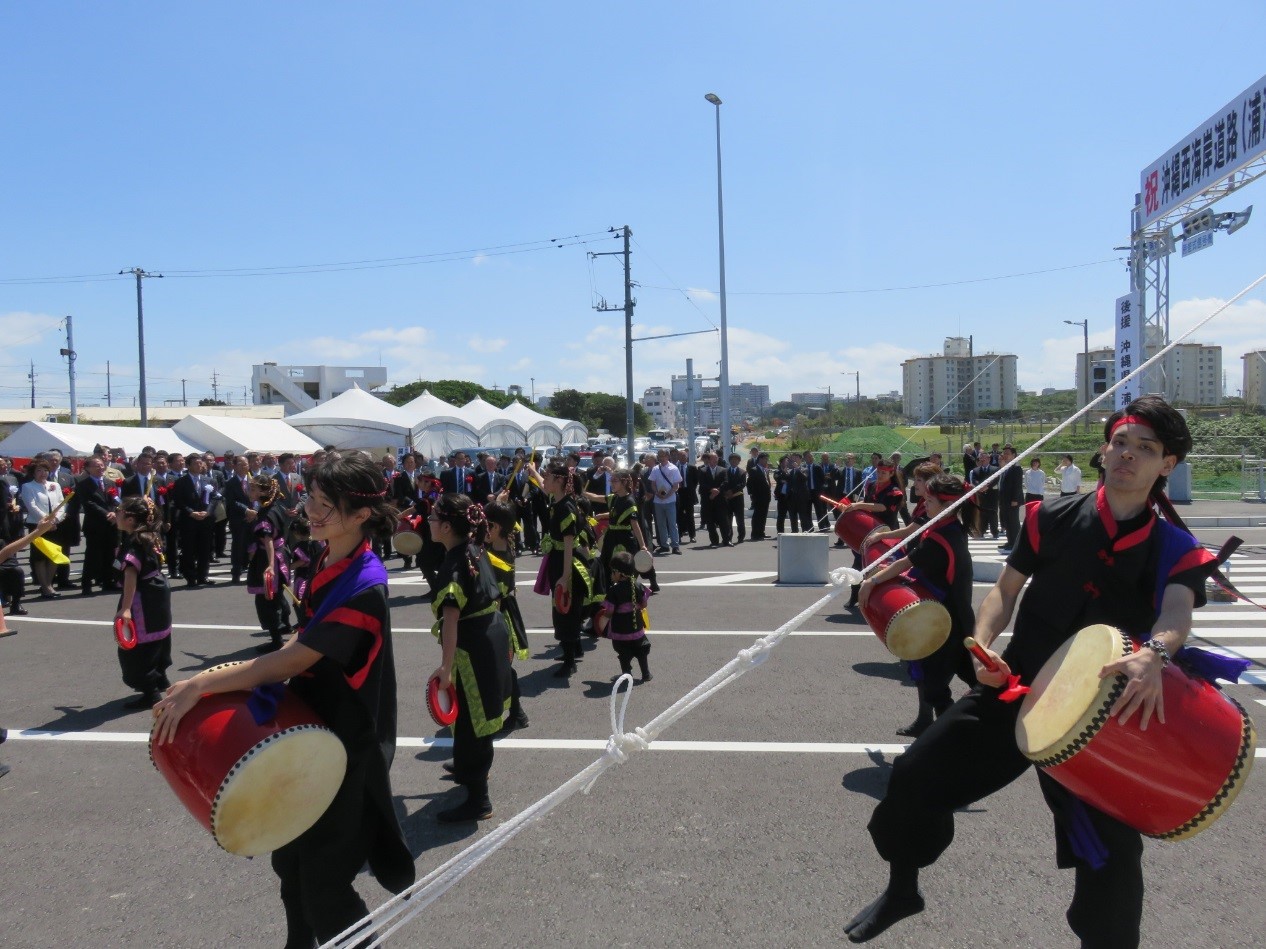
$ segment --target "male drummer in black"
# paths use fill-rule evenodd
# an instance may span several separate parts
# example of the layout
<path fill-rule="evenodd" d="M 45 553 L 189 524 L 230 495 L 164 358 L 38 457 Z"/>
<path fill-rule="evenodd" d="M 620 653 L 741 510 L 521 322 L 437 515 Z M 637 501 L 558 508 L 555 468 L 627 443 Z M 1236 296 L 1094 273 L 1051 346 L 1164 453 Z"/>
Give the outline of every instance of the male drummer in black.
<path fill-rule="evenodd" d="M 950 708 L 894 763 L 886 796 L 876 808 L 868 827 L 877 849 L 891 869 L 887 889 L 844 927 L 851 942 L 864 942 L 925 906 L 917 885 L 919 869 L 935 862 L 954 837 L 954 812 L 1002 789 L 1032 765 L 1018 750 L 1014 731 L 1021 703 L 1000 700 L 1013 678 L 1028 685 L 1060 645 L 1087 625 L 1112 624 L 1143 643 L 1138 652 L 1103 667 L 1099 676 L 1124 675 L 1128 682 L 1111 713 L 1123 727 L 1138 713 L 1137 727 L 1164 727 L 1161 669 L 1188 638 L 1192 609 L 1204 603 L 1204 582 L 1215 567 L 1214 558 L 1190 534 L 1158 521 L 1152 506 L 1168 475 L 1192 446 L 1185 420 L 1161 399 L 1147 395 L 1112 415 L 1104 426 L 1106 480 L 1097 492 L 1030 505 L 1027 524 L 999 579 L 977 612 L 974 635 L 999 668 L 992 672 L 974 663 L 980 686 Z M 1143 892 L 1140 833 L 1071 796 L 1040 770 L 1038 780 L 1057 827 L 1057 866 L 1076 870 L 1074 897 L 1066 915 L 1082 946 L 1128 949 L 1139 945 Z M 1009 623 L 1021 590 L 1030 578 L 1010 643 L 1001 657 L 988 648 Z M 1087 848 L 1084 834 L 1070 834 L 1071 824 L 1090 825 L 1099 839 Z"/>

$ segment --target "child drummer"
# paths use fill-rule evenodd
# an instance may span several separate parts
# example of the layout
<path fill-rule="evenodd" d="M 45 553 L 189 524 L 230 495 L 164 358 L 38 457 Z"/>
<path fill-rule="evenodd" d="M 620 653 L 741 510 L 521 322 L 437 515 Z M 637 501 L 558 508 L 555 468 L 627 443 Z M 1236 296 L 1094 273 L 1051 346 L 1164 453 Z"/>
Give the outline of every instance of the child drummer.
<path fill-rule="evenodd" d="M 606 598 L 601 608 L 608 619 L 606 634 L 610 639 L 617 655 L 622 674 L 631 674 L 633 659 L 637 660 L 644 684 L 652 679 L 648 664 L 651 643 L 646 633 L 647 626 L 645 612 L 650 593 L 637 578 L 633 556 L 624 549 L 612 555 L 610 580 Z"/>
<path fill-rule="evenodd" d="M 1143 643 L 1139 651 L 1103 667 L 1100 676 L 1125 675 L 1128 683 L 1111 713 L 1121 725 L 1165 728 L 1161 670 L 1188 637 L 1193 608 L 1204 604 L 1204 582 L 1216 567 L 1215 559 L 1189 534 L 1157 518 L 1152 504 L 1169 511 L 1162 492 L 1166 477 L 1192 446 L 1184 418 L 1161 399 L 1146 395 L 1110 417 L 1104 427 L 1105 480 L 1096 493 L 1070 496 L 1032 505 L 1018 544 L 976 617 L 974 639 L 987 648 L 1009 624 L 1022 588 L 1029 581 L 1008 647 L 1002 655 L 986 648 L 995 670 L 974 662 L 980 686 L 951 707 L 894 763 L 887 794 L 875 810 L 868 827 L 879 854 L 889 865 L 888 888 L 844 927 L 850 941 L 863 943 L 925 906 L 918 888 L 918 870 L 935 862 L 954 837 L 954 811 L 1002 789 L 1032 765 L 1018 750 L 1014 731 L 1021 703 L 1000 698 L 1013 676 L 1027 685 L 1061 644 L 1087 625 L 1102 623 L 1121 629 Z M 1039 783 L 1057 824 L 1057 865 L 1075 869 L 1074 893 L 1066 918 L 1084 947 L 1138 947 L 1143 900 L 1140 833 L 1072 797 L 1040 770 Z"/>
<path fill-rule="evenodd" d="M 365 863 L 383 887 L 397 894 L 414 882 L 414 866 L 394 809 L 389 774 L 396 738 L 396 688 L 386 570 L 371 550 L 371 537 L 389 537 L 398 520 L 388 504 L 381 471 L 366 455 L 355 452 L 307 470 L 305 504 L 313 537 L 327 544 L 298 615 L 303 628 L 280 649 L 242 663 L 210 669 L 173 685 L 155 708 L 154 742 L 171 742 L 181 719 L 205 694 L 235 691 L 290 680 L 287 687 L 312 707 L 342 741 L 348 754 L 347 772 L 332 804 L 309 830 L 271 855 L 286 914 L 289 947 L 327 941 L 365 916 L 368 910 L 352 884 Z"/>
<path fill-rule="evenodd" d="M 135 645 L 128 649 L 118 646 L 118 657 L 124 683 L 140 694 L 123 705 L 126 709 L 148 709 L 156 704 L 170 684 L 165 671 L 171 666 L 171 594 L 163 569 L 161 514 L 154 501 L 148 497 L 133 496 L 126 498 L 117 511 L 116 523 L 121 535 L 113 566 L 121 575 L 122 590 L 114 619 L 130 622 L 134 626 Z"/>

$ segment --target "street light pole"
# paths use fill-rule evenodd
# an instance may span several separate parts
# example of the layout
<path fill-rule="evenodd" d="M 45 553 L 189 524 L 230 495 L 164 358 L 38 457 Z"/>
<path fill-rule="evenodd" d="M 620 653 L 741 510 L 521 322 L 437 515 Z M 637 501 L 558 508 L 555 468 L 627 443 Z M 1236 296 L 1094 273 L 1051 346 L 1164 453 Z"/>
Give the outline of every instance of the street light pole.
<path fill-rule="evenodd" d="M 855 371 L 845 371 L 840 374 L 845 375 L 854 375 L 856 382 L 856 397 L 855 422 L 860 422 L 861 418 L 860 401 L 860 370 Z"/>
<path fill-rule="evenodd" d="M 147 272 L 141 268 L 133 268 L 129 270 L 121 270 L 119 274 L 130 273 L 135 276 L 136 284 L 137 310 L 138 352 L 140 427 L 147 427 L 148 421 L 144 335 L 142 282 L 144 278 L 151 277 L 162 278 L 162 274 Z"/>
<path fill-rule="evenodd" d="M 1084 389 L 1083 407 L 1089 404 L 1091 391 L 1090 374 L 1090 366 L 1088 358 L 1088 318 L 1081 321 L 1063 320 L 1066 325 L 1080 325 L 1083 329 L 1083 359 L 1082 382 Z M 1083 418 L 1084 430 L 1090 432 L 1090 423 L 1089 412 Z"/>
<path fill-rule="evenodd" d="M 720 332 L 720 365 L 719 380 L 720 414 L 723 454 L 727 458 L 730 451 L 731 429 L 727 318 L 727 302 L 725 272 L 724 232 L 720 114 L 721 99 L 715 93 L 707 93 L 704 98 L 715 106 L 716 132 L 718 217 Z"/>

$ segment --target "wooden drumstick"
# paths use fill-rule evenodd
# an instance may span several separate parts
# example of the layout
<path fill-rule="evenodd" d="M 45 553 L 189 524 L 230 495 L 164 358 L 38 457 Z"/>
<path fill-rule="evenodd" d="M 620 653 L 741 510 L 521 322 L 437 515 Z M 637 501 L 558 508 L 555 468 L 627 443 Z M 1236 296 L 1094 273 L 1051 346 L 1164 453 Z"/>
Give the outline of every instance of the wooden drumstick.
<path fill-rule="evenodd" d="M 964 640 L 964 645 L 983 666 L 988 672 L 996 672 L 1000 667 L 976 641 L 973 637 L 968 636 Z"/>

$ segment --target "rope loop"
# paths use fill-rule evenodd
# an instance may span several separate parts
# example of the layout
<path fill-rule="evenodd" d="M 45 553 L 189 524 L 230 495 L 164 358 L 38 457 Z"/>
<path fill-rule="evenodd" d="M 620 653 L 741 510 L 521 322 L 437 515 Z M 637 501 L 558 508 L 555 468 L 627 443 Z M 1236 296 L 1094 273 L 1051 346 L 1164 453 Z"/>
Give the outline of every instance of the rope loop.
<path fill-rule="evenodd" d="M 852 567 L 839 567 L 829 572 L 829 580 L 832 585 L 837 587 L 846 585 L 850 586 L 859 585 L 863 578 L 861 572 Z"/>

